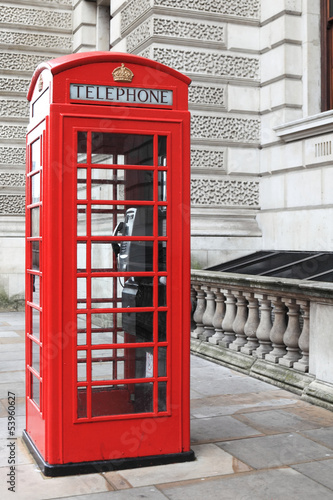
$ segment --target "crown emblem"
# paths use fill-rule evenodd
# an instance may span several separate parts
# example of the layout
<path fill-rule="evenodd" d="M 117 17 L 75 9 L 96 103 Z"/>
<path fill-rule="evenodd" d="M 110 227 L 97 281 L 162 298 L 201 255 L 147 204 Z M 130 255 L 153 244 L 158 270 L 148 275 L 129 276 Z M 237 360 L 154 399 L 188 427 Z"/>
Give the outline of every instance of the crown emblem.
<path fill-rule="evenodd" d="M 115 68 L 112 73 L 114 81 L 125 82 L 131 82 L 134 76 L 133 72 L 128 68 L 124 66 L 123 62 L 120 67 Z"/>

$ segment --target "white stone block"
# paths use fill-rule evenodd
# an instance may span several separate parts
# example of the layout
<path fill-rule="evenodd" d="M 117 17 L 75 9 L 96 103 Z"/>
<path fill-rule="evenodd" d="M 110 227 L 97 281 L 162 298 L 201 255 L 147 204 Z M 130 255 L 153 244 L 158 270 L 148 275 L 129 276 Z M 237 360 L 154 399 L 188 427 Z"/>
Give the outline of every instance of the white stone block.
<path fill-rule="evenodd" d="M 263 235 L 263 250 L 286 250 L 309 251 L 329 251 L 333 246 L 333 227 L 332 223 L 333 217 L 333 209 L 313 209 L 310 208 L 302 210 L 276 211 L 270 211 L 259 213 L 257 217 L 258 223 Z"/>
<path fill-rule="evenodd" d="M 302 46 L 287 43 L 274 48 L 269 51 L 262 54 L 261 67 L 261 79 L 262 83 L 266 83 L 289 74 L 290 76 L 302 78 Z"/>
<path fill-rule="evenodd" d="M 111 19 L 110 30 L 110 44 L 113 45 L 119 42 L 121 38 L 121 28 L 119 20 L 119 16 L 114 17 L 116 18 Z"/>
<path fill-rule="evenodd" d="M 83 50 L 91 51 L 96 49 L 96 30 L 95 26 L 82 26 L 73 36 L 73 46 L 74 50 L 78 51 L 85 51 Z"/>
<path fill-rule="evenodd" d="M 74 10 L 73 15 L 73 29 L 74 33 L 81 25 L 87 24 L 94 25 L 96 24 L 96 4 L 91 2 L 84 1 L 79 3 Z"/>
<path fill-rule="evenodd" d="M 286 176 L 283 174 L 279 174 L 271 176 L 262 178 L 260 184 L 260 204 L 261 210 L 274 209 L 283 209 L 285 205 L 285 182 Z"/>
<path fill-rule="evenodd" d="M 256 26 L 247 26 L 243 25 L 241 28 L 238 24 L 229 23 L 227 30 L 227 46 L 228 50 L 244 50 L 258 52 L 260 49 L 260 28 Z"/>
<path fill-rule="evenodd" d="M 302 39 L 302 18 L 299 16 L 289 15 L 287 14 L 282 16 L 263 26 L 260 33 L 260 46 L 261 50 L 266 50 L 275 46 L 284 41 L 293 41 L 301 43 Z"/>
<path fill-rule="evenodd" d="M 266 22 L 270 19 L 280 14 L 286 10 L 292 12 L 299 15 L 302 11 L 302 0 L 261 0 L 261 22 Z"/>
<path fill-rule="evenodd" d="M 333 165 L 330 165 L 322 170 L 322 203 L 323 205 L 328 204 L 333 205 Z"/>
<path fill-rule="evenodd" d="M 228 99 L 228 111 L 233 112 L 246 111 L 259 112 L 260 102 L 260 89 L 253 87 L 234 86 L 230 84 L 227 91 Z"/>
<path fill-rule="evenodd" d="M 229 147 L 227 153 L 227 172 L 230 174 L 240 173 L 249 174 L 259 174 L 259 165 L 260 151 L 255 148 L 245 148 Z"/>
<path fill-rule="evenodd" d="M 302 170 L 295 172 L 289 172 L 286 178 L 286 208 L 297 207 L 302 207 L 306 208 L 307 206 L 320 205 L 321 203 L 321 172 L 315 169 L 310 170 Z"/>
<path fill-rule="evenodd" d="M 113 46 L 112 47 L 110 50 L 110 51 L 115 52 L 122 52 L 126 53 L 127 51 L 127 47 L 126 38 L 125 38 L 121 40 Z"/>
<path fill-rule="evenodd" d="M 264 86 L 261 90 L 260 101 L 260 110 L 262 112 L 286 105 L 298 107 L 302 106 L 303 101 L 302 97 L 303 91 L 302 81 L 286 78 L 285 79 L 274 82 Z"/>
<path fill-rule="evenodd" d="M 114 15 L 118 10 L 123 8 L 128 2 L 128 0 L 111 0 L 110 5 L 111 11 L 111 15 Z"/>

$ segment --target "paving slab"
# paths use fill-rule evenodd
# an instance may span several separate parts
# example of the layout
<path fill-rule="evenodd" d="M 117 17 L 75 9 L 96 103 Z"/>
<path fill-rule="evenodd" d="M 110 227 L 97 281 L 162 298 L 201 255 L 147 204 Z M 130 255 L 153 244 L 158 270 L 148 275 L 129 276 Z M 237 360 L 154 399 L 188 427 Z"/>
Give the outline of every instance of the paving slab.
<path fill-rule="evenodd" d="M 152 486 L 148 487 L 136 488 L 124 491 L 114 491 L 111 493 L 100 493 L 67 497 L 66 500 L 144 500 L 165 500 L 167 497 L 155 487 Z M 61 497 L 54 497 L 53 500 L 57 500 Z"/>
<path fill-rule="evenodd" d="M 21 465 L 16 467 L 16 488 L 14 493 L 5 487 L 7 479 L 8 467 L 0 467 L 1 500 L 48 500 L 54 498 L 67 498 L 65 497 L 87 494 L 91 495 L 95 493 L 102 492 L 111 491 L 112 487 L 101 474 L 93 474 L 56 478 L 45 478 L 35 464 Z"/>
<path fill-rule="evenodd" d="M 262 433 L 256 430 L 256 429 L 237 420 L 231 416 L 224 416 L 218 417 L 196 419 L 191 419 L 191 442 L 196 444 L 201 443 L 215 442 L 221 440 L 235 439 L 238 438 L 262 435 Z"/>
<path fill-rule="evenodd" d="M 274 410 L 260 411 L 244 415 L 239 415 L 236 417 L 239 421 L 256 429 L 263 434 L 279 434 L 289 432 L 307 430 L 316 428 L 316 424 L 296 415 L 280 409 Z"/>
<path fill-rule="evenodd" d="M 273 408 L 271 407 L 281 408 L 297 406 L 301 403 L 297 398 L 292 398 L 290 394 L 287 393 L 289 397 L 265 397 L 266 393 L 255 393 L 251 402 L 251 397 L 244 401 L 239 398 L 239 403 L 236 394 L 234 399 L 229 396 L 213 396 L 206 398 L 196 399 L 191 402 L 191 416 L 195 418 L 204 418 L 218 416 L 223 416 L 241 413 L 248 413 Z M 257 399 L 259 395 L 263 395 L 263 400 Z"/>
<path fill-rule="evenodd" d="M 333 490 L 333 459 L 329 459 L 331 460 L 317 461 L 304 464 L 293 465 L 292 468 L 300 472 L 304 475 L 325 486 Z"/>
<path fill-rule="evenodd" d="M 262 469 L 299 463 L 333 457 L 333 453 L 331 449 L 316 443 L 296 433 L 284 434 L 274 435 L 221 443 L 216 443 L 220 447 L 243 462 L 256 469 Z"/>
<path fill-rule="evenodd" d="M 158 488 L 166 495 L 169 500 L 253 500 L 313 500 L 313 498 L 321 498 L 327 500 L 333 500 L 333 491 L 321 485 L 309 478 L 291 469 L 277 469 L 264 472 L 256 472 L 249 474 L 244 474 L 233 477 L 206 480 L 197 482 L 193 484 L 173 485 L 163 485 Z"/>
<path fill-rule="evenodd" d="M 332 449 L 333 449 L 333 426 L 331 427 L 327 427 L 319 429 L 315 429 L 310 431 L 302 432 L 302 434 L 306 437 L 311 439 L 316 442 Z"/>
<path fill-rule="evenodd" d="M 162 466 L 155 466 L 143 469 L 131 469 L 119 472 L 131 486 L 136 487 L 161 484 L 161 483 L 188 480 L 197 478 L 217 476 L 251 470 L 251 468 L 233 457 L 214 444 L 205 444 L 192 447 L 196 457 L 196 461 L 176 464 L 170 464 Z M 110 473 L 105 473 L 106 478 Z"/>

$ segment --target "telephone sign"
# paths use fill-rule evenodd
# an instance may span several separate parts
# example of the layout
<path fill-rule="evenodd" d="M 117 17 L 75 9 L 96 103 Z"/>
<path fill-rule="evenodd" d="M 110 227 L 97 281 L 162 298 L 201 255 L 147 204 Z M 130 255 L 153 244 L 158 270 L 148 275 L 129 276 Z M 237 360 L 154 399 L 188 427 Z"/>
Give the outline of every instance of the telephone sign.
<path fill-rule="evenodd" d="M 91 52 L 66 56 L 41 64 L 34 73 L 28 94 L 31 112 L 27 136 L 26 251 L 26 426 L 23 437 L 44 474 L 51 476 L 126 468 L 191 460 L 195 458 L 190 448 L 189 415 L 190 258 L 189 253 L 190 119 L 187 104 L 189 79 L 173 69 L 138 56 L 108 52 Z"/>
<path fill-rule="evenodd" d="M 127 87 L 78 84 L 71 83 L 70 86 L 70 100 L 84 100 L 101 102 L 134 103 L 150 105 L 148 104 L 167 106 L 171 106 L 173 94 L 172 90 L 152 89 Z"/>

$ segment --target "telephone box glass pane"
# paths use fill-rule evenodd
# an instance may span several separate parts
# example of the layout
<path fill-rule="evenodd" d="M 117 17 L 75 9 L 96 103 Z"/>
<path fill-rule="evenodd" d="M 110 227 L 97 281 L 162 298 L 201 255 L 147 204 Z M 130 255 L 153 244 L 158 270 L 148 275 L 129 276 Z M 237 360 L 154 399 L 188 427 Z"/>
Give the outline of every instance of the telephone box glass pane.
<path fill-rule="evenodd" d="M 153 172 L 149 170 L 138 170 L 130 169 L 126 170 L 118 169 L 96 169 L 92 169 L 91 192 L 91 198 L 94 200 L 116 200 L 120 201 L 127 200 L 153 201 Z"/>
<path fill-rule="evenodd" d="M 41 177 L 40 173 L 36 173 L 38 174 L 34 174 L 31 178 L 32 188 L 32 199 L 31 203 L 38 203 L 40 200 L 40 181 Z"/>
<path fill-rule="evenodd" d="M 158 174 L 158 201 L 167 201 L 167 172 L 165 171 L 159 171 Z"/>
<path fill-rule="evenodd" d="M 39 207 L 36 207 L 30 210 L 31 214 L 31 235 L 32 237 L 36 237 L 40 236 L 40 211 Z"/>
<path fill-rule="evenodd" d="M 91 162 L 95 164 L 111 164 L 134 165 L 153 165 L 153 135 L 125 134 L 116 134 L 112 133 L 92 132 L 92 147 Z"/>
<path fill-rule="evenodd" d="M 146 413 L 153 411 L 153 383 L 134 383 L 134 384 L 103 386 L 96 386 L 92 388 L 92 417 L 102 416 L 127 414 Z"/>
<path fill-rule="evenodd" d="M 149 342 L 153 342 L 153 324 L 154 312 L 126 312 L 124 313 L 95 313 L 91 315 L 91 345 L 106 344 L 117 344 L 128 343 Z M 130 332 L 124 330 L 123 325 L 122 327 L 124 321 L 126 327 Z"/>
<path fill-rule="evenodd" d="M 32 345 L 32 362 L 31 366 L 36 370 L 36 372 L 40 373 L 40 347 L 36 342 L 32 341 L 31 343 Z"/>
<path fill-rule="evenodd" d="M 77 210 L 77 235 L 80 236 L 86 236 L 87 232 L 87 206 L 85 205 L 78 205 Z"/>
<path fill-rule="evenodd" d="M 160 206 L 158 210 L 158 236 L 165 237 L 167 236 L 167 232 L 166 228 L 167 224 L 167 207 Z"/>
<path fill-rule="evenodd" d="M 87 132 L 78 132 L 77 137 L 77 163 L 86 163 L 87 161 Z"/>
<path fill-rule="evenodd" d="M 39 340 L 40 338 L 40 312 L 37 310 L 33 308 L 32 309 L 32 335 Z"/>
<path fill-rule="evenodd" d="M 37 139 L 31 146 L 31 161 L 32 171 L 39 169 L 41 166 L 41 144 L 40 139 Z"/>
<path fill-rule="evenodd" d="M 158 377 L 166 377 L 167 373 L 167 347 L 159 347 L 158 350 Z"/>
<path fill-rule="evenodd" d="M 99 242 L 92 242 L 91 247 L 91 268 L 92 272 L 106 272 L 117 271 L 117 267 L 113 266 L 115 254 L 111 243 Z"/>
<path fill-rule="evenodd" d="M 81 309 L 85 309 L 87 305 L 87 295 L 86 282 L 86 278 L 77 278 L 77 307 Z"/>
<path fill-rule="evenodd" d="M 145 347 L 143 348 L 106 349 L 96 350 L 92 350 L 92 381 L 98 381 L 119 380 L 141 378 L 153 378 L 153 347 Z"/>
<path fill-rule="evenodd" d="M 77 171 L 77 199 L 82 200 L 83 198 L 83 200 L 87 198 L 87 170 L 83 168 L 78 168 Z"/>
<path fill-rule="evenodd" d="M 163 136 L 159 136 L 158 139 L 158 166 L 167 166 L 167 137 Z"/>
<path fill-rule="evenodd" d="M 159 382 L 158 385 L 158 411 L 161 412 L 165 411 L 167 410 L 166 399 L 166 395 L 167 383 L 165 382 Z"/>
<path fill-rule="evenodd" d="M 40 407 L 40 381 L 33 375 L 31 375 L 31 396 L 34 402 Z"/>
<path fill-rule="evenodd" d="M 154 312 L 124 312 L 122 321 L 124 326 L 124 341 L 127 343 L 149 342 L 153 342 L 153 324 Z"/>
<path fill-rule="evenodd" d="M 167 327 L 167 312 L 163 311 L 160 311 L 158 314 L 158 342 L 164 342 L 168 339 L 166 337 Z"/>
<path fill-rule="evenodd" d="M 40 245 L 39 241 L 33 241 L 32 244 L 32 268 L 35 270 L 39 271 L 40 269 Z"/>
<path fill-rule="evenodd" d="M 124 205 L 91 205 L 91 236 L 112 236 L 114 230 L 118 224 L 120 222 L 124 220 Z"/>
<path fill-rule="evenodd" d="M 116 308 L 139 307 L 153 307 L 153 278 L 147 277 L 139 277 L 131 278 L 95 277 L 91 279 L 91 296 L 92 308 Z"/>
<path fill-rule="evenodd" d="M 159 307 L 166 307 L 166 299 L 167 293 L 166 295 L 167 283 L 167 278 L 163 276 L 159 278 L 158 293 L 158 303 Z"/>
<path fill-rule="evenodd" d="M 32 302 L 37 305 L 40 305 L 40 277 L 36 275 L 31 275 L 32 285 Z"/>
<path fill-rule="evenodd" d="M 78 387 L 77 394 L 77 414 L 78 418 L 86 418 L 87 416 L 87 388 L 85 387 Z"/>
<path fill-rule="evenodd" d="M 78 351 L 77 354 L 77 380 L 80 381 L 86 381 L 87 377 L 87 356 L 86 351 Z"/>
<path fill-rule="evenodd" d="M 155 244 L 151 241 L 122 241 L 120 245 L 118 259 L 118 268 L 119 272 L 148 272 L 153 270 L 153 245 Z"/>
<path fill-rule="evenodd" d="M 158 271 L 161 272 L 166 271 L 166 259 L 167 245 L 165 241 L 163 241 L 158 243 Z"/>
<path fill-rule="evenodd" d="M 77 317 L 77 345 L 85 345 L 87 341 L 87 319 L 86 314 L 78 314 Z"/>
<path fill-rule="evenodd" d="M 78 272 L 85 272 L 86 270 L 86 250 L 87 244 L 84 242 L 78 242 L 77 247 L 77 268 Z"/>

